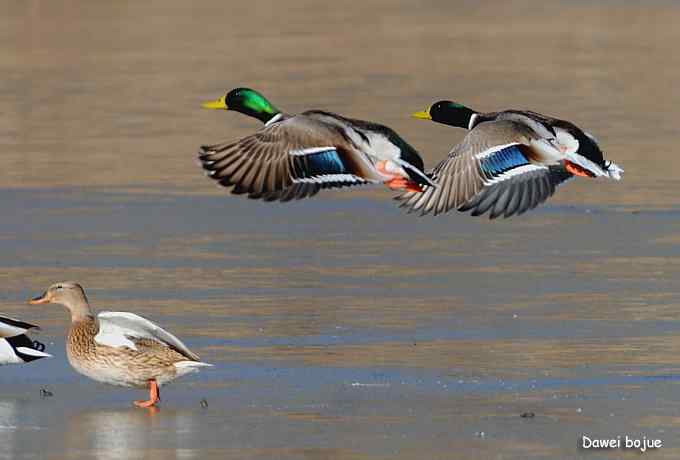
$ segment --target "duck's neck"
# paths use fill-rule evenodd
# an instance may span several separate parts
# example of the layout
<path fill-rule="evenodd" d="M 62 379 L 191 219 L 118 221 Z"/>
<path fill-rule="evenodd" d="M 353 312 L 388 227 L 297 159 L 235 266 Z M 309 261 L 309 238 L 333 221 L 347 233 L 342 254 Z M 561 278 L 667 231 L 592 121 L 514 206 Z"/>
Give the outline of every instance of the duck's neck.
<path fill-rule="evenodd" d="M 434 114 L 432 117 L 433 121 L 448 125 L 467 129 L 471 129 L 478 123 L 479 115 L 477 112 L 467 107 L 457 103 L 450 103 L 450 105 L 442 108 L 440 113 Z"/>
<path fill-rule="evenodd" d="M 267 124 L 271 121 L 276 117 L 282 113 L 277 110 L 274 112 L 254 112 L 250 115 L 256 118 L 266 124 Z"/>
<path fill-rule="evenodd" d="M 82 319 L 72 321 L 71 326 L 68 332 L 66 347 L 68 358 L 72 365 L 77 366 L 79 360 L 83 359 L 92 354 L 96 348 L 95 337 L 99 331 L 99 326 L 95 318 L 90 316 Z"/>
<path fill-rule="evenodd" d="M 86 299 L 75 301 L 70 303 L 67 307 L 70 311 L 72 324 L 73 323 L 84 321 L 95 321 L 94 315 Z"/>
<path fill-rule="evenodd" d="M 278 108 L 277 108 L 262 95 L 253 91 L 244 98 L 241 104 L 232 109 L 255 118 L 266 124 L 274 118 L 282 113 Z"/>
<path fill-rule="evenodd" d="M 95 318 L 90 316 L 72 322 L 69 331 L 69 342 L 72 336 L 77 336 L 84 337 L 82 336 L 94 337 L 98 332 L 99 326 Z"/>

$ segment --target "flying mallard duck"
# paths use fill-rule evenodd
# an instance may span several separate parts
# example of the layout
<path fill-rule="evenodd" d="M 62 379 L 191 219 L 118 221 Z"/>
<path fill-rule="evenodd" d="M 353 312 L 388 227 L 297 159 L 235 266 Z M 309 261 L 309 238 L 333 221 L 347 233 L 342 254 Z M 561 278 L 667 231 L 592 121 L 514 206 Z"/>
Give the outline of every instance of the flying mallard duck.
<path fill-rule="evenodd" d="M 150 400 L 133 402 L 140 407 L 152 407 L 160 401 L 160 386 L 186 374 L 196 372 L 202 367 L 213 366 L 203 362 L 176 337 L 150 321 L 132 313 L 122 312 L 101 312 L 95 318 L 83 289 L 79 284 L 72 282 L 64 282 L 51 285 L 46 292 L 30 301 L 31 304 L 41 304 L 52 303 L 64 305 L 70 312 L 72 322 L 68 333 L 66 350 L 69 362 L 77 372 L 99 382 L 120 386 L 143 388 L 150 388 Z"/>
<path fill-rule="evenodd" d="M 11 364 L 18 364 L 27 363 L 39 359 L 53 356 L 44 352 L 45 345 L 37 341 L 32 341 L 26 334 L 28 330 L 33 329 L 39 330 L 38 326 L 29 323 L 6 317 L 0 316 L 0 365 Z"/>
<path fill-rule="evenodd" d="M 347 118 L 326 111 L 312 110 L 295 115 L 284 114 L 259 93 L 249 88 L 236 88 L 217 101 L 204 103 L 203 108 L 233 110 L 256 118 L 265 124 L 261 130 L 238 141 L 200 147 L 199 155 L 201 163 L 210 177 L 236 194 L 247 194 L 249 198 L 284 201 L 312 196 L 322 189 L 374 183 L 385 183 L 389 188 L 421 191 L 423 186 L 435 187 L 423 170 L 423 162 L 416 150 L 389 128 L 379 124 Z"/>
<path fill-rule="evenodd" d="M 612 162 L 604 160 L 602 152 L 594 137 L 567 121 L 557 119 L 533 112 L 512 110 L 489 113 L 480 113 L 454 102 L 440 100 L 425 111 L 413 113 L 414 117 L 469 129 L 468 134 L 430 174 L 438 188 L 425 188 L 422 193 L 408 192 L 397 197 L 403 207 L 426 214 L 431 212 L 436 215 L 455 208 L 461 211 L 471 211 L 472 215 L 480 215 L 489 212 L 490 218 L 520 214 L 542 203 L 553 194 L 557 186 L 574 176 L 603 177 L 620 180 L 623 170 Z"/>

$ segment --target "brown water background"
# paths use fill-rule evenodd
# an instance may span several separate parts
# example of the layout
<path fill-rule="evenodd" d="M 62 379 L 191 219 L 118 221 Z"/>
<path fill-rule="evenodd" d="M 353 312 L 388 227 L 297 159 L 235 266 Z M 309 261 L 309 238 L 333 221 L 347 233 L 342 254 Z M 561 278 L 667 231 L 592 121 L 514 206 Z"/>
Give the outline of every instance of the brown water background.
<path fill-rule="evenodd" d="M 218 459 L 472 459 L 640 458 L 633 451 L 585 451 L 578 448 L 579 436 L 645 435 L 663 440 L 664 447 L 643 457 L 669 459 L 680 458 L 680 286 L 680 163 L 676 146 L 680 113 L 679 3 L 674 1 L 534 1 L 188 2 L 171 0 L 160 2 L 5 2 L 0 19 L 0 312 L 39 323 L 54 359 L 0 369 L 0 459 L 136 458 Z M 260 203 L 230 196 L 203 177 L 194 160 L 198 145 L 238 138 L 257 129 L 259 123 L 238 114 L 200 110 L 200 103 L 243 85 L 257 88 L 288 112 L 321 108 L 390 125 L 421 151 L 430 166 L 464 135 L 462 131 L 409 118 L 409 114 L 445 97 L 479 109 L 528 108 L 569 119 L 596 135 L 608 156 L 626 169 L 624 181 L 574 180 L 542 207 L 520 218 L 491 222 L 463 214 L 421 219 L 399 211 L 384 188 L 323 193 L 315 199 L 285 205 Z M 68 318 L 61 307 L 29 307 L 24 300 L 65 278 L 83 283 L 95 308 L 135 311 L 174 331 L 215 368 L 165 388 L 161 410 L 153 415 L 129 406 L 141 392 L 100 386 L 68 368 L 62 344 Z M 40 388 L 52 390 L 54 397 L 40 398 Z"/>

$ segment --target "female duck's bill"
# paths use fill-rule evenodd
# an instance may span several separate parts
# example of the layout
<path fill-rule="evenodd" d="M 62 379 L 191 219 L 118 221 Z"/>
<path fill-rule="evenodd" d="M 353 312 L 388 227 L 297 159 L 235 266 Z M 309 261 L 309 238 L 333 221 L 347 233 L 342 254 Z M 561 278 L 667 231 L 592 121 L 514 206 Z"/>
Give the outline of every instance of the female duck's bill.
<path fill-rule="evenodd" d="M 55 303 L 65 306 L 71 313 L 71 326 L 69 330 L 66 347 L 68 360 L 76 371 L 99 382 L 122 386 L 149 389 L 149 399 L 145 401 L 136 401 L 135 405 L 142 407 L 153 407 L 160 401 L 160 386 L 182 376 L 212 365 L 203 362 L 176 337 L 152 322 L 133 313 L 121 312 L 101 312 L 96 317 L 91 309 L 83 288 L 76 282 L 63 282 L 54 284 L 43 294 L 31 300 L 31 304 Z"/>
<path fill-rule="evenodd" d="M 249 198 L 286 201 L 312 196 L 322 189 L 384 182 L 390 188 L 422 191 L 424 186 L 435 186 L 424 172 L 422 160 L 417 152 L 391 129 L 374 123 L 346 118 L 329 112 L 314 110 L 295 115 L 284 114 L 259 93 L 249 88 L 236 88 L 217 100 L 204 103 L 203 108 L 233 110 L 256 118 L 266 124 L 261 130 L 239 141 L 203 146 L 199 152 L 199 159 L 208 176 L 235 194 L 246 194 Z"/>
<path fill-rule="evenodd" d="M 47 291 L 44 291 L 43 293 L 30 299 L 29 303 L 32 304 L 45 304 L 50 303 L 49 298 L 48 300 L 48 295 Z"/>

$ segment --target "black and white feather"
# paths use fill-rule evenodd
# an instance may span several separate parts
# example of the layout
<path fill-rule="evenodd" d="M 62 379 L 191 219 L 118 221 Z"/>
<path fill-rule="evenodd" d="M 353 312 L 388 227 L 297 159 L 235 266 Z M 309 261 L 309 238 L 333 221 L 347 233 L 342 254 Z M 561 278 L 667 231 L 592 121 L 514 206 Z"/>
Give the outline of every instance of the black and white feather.
<path fill-rule="evenodd" d="M 532 129 L 540 140 L 536 145 L 545 160 L 562 161 L 568 161 L 582 168 L 593 177 L 603 177 L 621 181 L 624 170 L 613 162 L 604 159 L 604 155 L 597 141 L 593 135 L 581 129 L 569 121 L 563 120 L 528 110 L 505 110 L 505 111 L 486 113 L 477 113 L 470 122 L 469 128 L 473 129 L 478 123 L 506 120 L 516 122 Z"/>
<path fill-rule="evenodd" d="M 0 365 L 11 364 L 21 364 L 30 362 L 42 358 L 51 357 L 51 355 L 44 352 L 45 345 L 37 341 L 32 340 L 25 334 L 31 329 L 39 329 L 38 326 L 11 318 L 0 316 Z"/>

